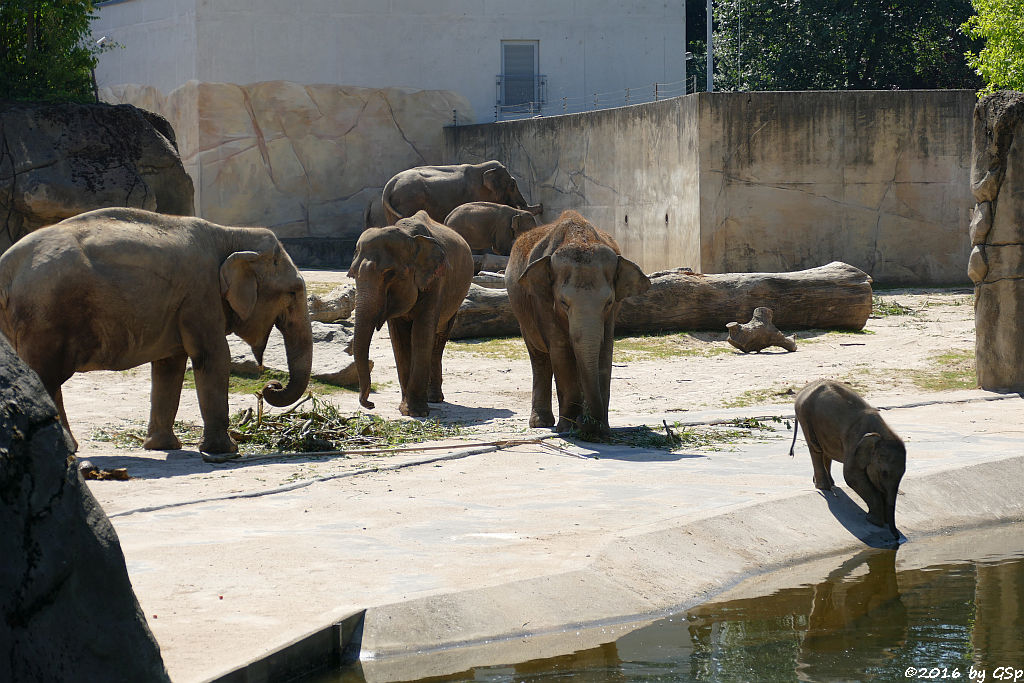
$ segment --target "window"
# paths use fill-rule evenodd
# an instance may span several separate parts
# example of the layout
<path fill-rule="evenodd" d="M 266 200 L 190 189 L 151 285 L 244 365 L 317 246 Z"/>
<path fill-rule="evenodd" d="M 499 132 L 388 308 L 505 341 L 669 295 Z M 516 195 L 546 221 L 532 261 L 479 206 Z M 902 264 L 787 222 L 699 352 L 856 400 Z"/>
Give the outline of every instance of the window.
<path fill-rule="evenodd" d="M 502 41 L 502 73 L 499 77 L 499 104 L 503 106 L 521 105 L 532 102 L 541 103 L 543 98 L 541 90 L 541 78 L 538 73 L 539 41 Z"/>

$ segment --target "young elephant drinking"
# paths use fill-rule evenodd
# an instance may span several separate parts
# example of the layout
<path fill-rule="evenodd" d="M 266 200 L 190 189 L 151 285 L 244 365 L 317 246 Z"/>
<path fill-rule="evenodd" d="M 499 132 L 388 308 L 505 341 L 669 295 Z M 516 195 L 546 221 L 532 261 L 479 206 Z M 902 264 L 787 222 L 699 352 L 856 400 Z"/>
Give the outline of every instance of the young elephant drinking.
<path fill-rule="evenodd" d="M 555 425 L 551 404 L 551 380 L 554 375 L 559 407 L 558 432 L 577 427 L 584 438 L 593 438 L 609 432 L 608 411 L 615 320 L 623 299 L 646 291 L 651 283 L 637 265 L 621 256 L 618 245 L 611 236 L 595 228 L 575 211 L 565 211 L 556 222 L 524 233 L 514 243 L 505 273 L 506 287 L 513 312 L 518 320 L 530 356 L 533 372 L 531 427 L 549 427 Z"/>
<path fill-rule="evenodd" d="M 816 380 L 801 390 L 795 398 L 796 424 L 790 454 L 794 453 L 797 429 L 803 427 L 813 466 L 815 487 L 829 492 L 835 486 L 830 470 L 832 460 L 842 462 L 845 482 L 868 504 L 867 522 L 888 527 L 896 540 L 901 536 L 895 524 L 895 504 L 900 482 L 906 468 L 906 450 L 902 441 L 880 416 L 879 411 L 868 404 L 850 386 L 830 380 Z"/>

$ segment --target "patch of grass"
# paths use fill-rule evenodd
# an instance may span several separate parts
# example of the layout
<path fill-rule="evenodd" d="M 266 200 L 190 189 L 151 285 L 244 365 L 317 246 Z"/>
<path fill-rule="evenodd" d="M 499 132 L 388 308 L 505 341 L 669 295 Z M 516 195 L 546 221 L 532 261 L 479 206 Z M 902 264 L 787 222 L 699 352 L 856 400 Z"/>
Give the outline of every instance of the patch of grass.
<path fill-rule="evenodd" d="M 673 451 L 684 449 L 693 449 L 718 450 L 723 444 L 734 444 L 742 439 L 750 437 L 754 431 L 776 431 L 773 427 L 755 418 L 738 418 L 724 425 L 698 426 L 684 426 L 677 422 L 670 425 L 665 421 L 661 428 L 644 425 L 634 427 L 613 429 L 610 435 L 598 442 L 644 449 Z M 569 432 L 569 437 L 579 437 L 578 431 Z M 772 418 L 773 422 L 783 422 L 781 418 Z M 787 420 L 787 430 L 791 426 Z"/>
<path fill-rule="evenodd" d="M 229 378 L 228 393 L 241 394 L 251 394 L 262 390 L 266 383 L 272 380 L 277 380 L 286 386 L 288 382 L 288 373 L 266 368 L 262 374 L 232 372 Z M 342 392 L 354 393 L 358 389 L 338 386 L 310 378 L 308 387 L 310 391 L 319 394 L 332 394 Z M 183 388 L 194 390 L 196 385 L 193 370 L 189 369 L 185 374 Z M 371 384 L 371 390 L 378 388 L 375 384 Z"/>
<path fill-rule="evenodd" d="M 147 427 L 138 425 L 116 427 L 112 425 L 107 425 L 91 431 L 89 439 L 110 444 L 115 448 L 124 449 L 136 449 L 141 448 L 147 434 Z M 180 421 L 174 421 L 174 431 L 183 442 L 193 442 L 197 444 L 202 440 L 203 427 L 192 422 Z"/>
<path fill-rule="evenodd" d="M 726 344 L 699 340 L 686 333 L 668 333 L 652 335 L 623 337 L 615 339 L 612 361 L 621 363 L 631 361 L 659 359 L 677 357 L 710 357 L 734 352 L 734 348 Z"/>
<path fill-rule="evenodd" d="M 893 300 L 888 300 L 876 295 L 872 297 L 872 315 L 877 316 L 896 316 L 917 315 L 916 311 Z"/>
<path fill-rule="evenodd" d="M 973 350 L 953 350 L 934 356 L 930 360 L 935 367 L 930 369 L 909 371 L 909 375 L 916 387 L 929 391 L 944 391 L 964 389 L 973 389 L 977 387 L 977 379 L 975 359 L 975 354 Z"/>
<path fill-rule="evenodd" d="M 500 337 L 498 338 L 486 338 L 455 340 L 448 342 L 447 348 L 478 356 L 512 360 L 523 360 L 529 357 L 525 342 L 519 337 Z"/>
<path fill-rule="evenodd" d="M 321 298 L 325 297 L 331 292 L 340 287 L 342 283 L 314 282 L 309 282 L 307 279 L 306 288 L 307 295 L 315 295 Z"/>
<path fill-rule="evenodd" d="M 792 401 L 799 388 L 792 385 L 788 385 L 780 389 L 776 388 L 755 389 L 747 390 L 735 398 L 723 400 L 722 406 L 728 408 L 745 407 L 756 405 L 786 403 Z"/>

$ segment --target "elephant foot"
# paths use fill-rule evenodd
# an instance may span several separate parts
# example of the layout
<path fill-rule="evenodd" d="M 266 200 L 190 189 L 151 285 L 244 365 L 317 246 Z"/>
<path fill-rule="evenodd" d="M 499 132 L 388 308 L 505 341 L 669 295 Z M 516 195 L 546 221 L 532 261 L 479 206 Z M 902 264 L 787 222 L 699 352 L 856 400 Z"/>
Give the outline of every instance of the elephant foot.
<path fill-rule="evenodd" d="M 441 390 L 437 389 L 438 390 L 431 390 L 428 395 L 427 399 L 428 403 L 439 403 L 444 402 L 445 398 Z"/>
<path fill-rule="evenodd" d="M 560 417 L 554 430 L 559 433 L 567 432 L 571 431 L 577 427 L 576 421 L 568 419 L 564 417 Z"/>
<path fill-rule="evenodd" d="M 833 491 L 834 487 L 834 480 L 829 479 L 819 482 L 816 477 L 814 480 L 815 487 L 819 490 L 826 491 Z"/>
<path fill-rule="evenodd" d="M 235 453 L 239 450 L 236 442 L 225 432 L 215 436 L 204 434 L 204 438 L 198 449 L 204 453 L 218 454 L 225 453 Z"/>
<path fill-rule="evenodd" d="M 399 409 L 402 415 L 412 417 L 427 417 L 429 413 L 429 408 L 425 402 L 419 403 L 414 403 L 402 402 L 399 407 Z"/>
<path fill-rule="evenodd" d="M 881 527 L 887 526 L 880 516 L 874 514 L 869 512 L 866 516 L 866 521 L 873 525 Z"/>
<path fill-rule="evenodd" d="M 553 413 L 550 411 L 532 411 L 529 421 L 529 426 L 532 428 L 545 428 L 555 426 L 555 419 Z"/>
<path fill-rule="evenodd" d="M 163 433 L 157 433 L 149 434 L 143 444 L 143 448 L 147 450 L 158 450 L 162 451 L 177 450 L 181 449 L 181 443 L 177 436 L 172 432 L 165 432 Z"/>

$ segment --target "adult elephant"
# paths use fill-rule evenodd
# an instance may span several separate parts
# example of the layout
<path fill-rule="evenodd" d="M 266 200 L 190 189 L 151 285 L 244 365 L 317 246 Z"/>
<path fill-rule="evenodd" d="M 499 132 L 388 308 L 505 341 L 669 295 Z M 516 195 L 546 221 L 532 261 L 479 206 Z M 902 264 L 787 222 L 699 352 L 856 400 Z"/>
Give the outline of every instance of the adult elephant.
<path fill-rule="evenodd" d="M 500 161 L 492 160 L 477 164 L 415 167 L 399 173 L 389 180 L 382 191 L 382 202 L 388 224 L 394 224 L 398 219 L 411 216 L 421 210 L 425 210 L 434 221 L 441 222 L 459 205 L 476 201 L 492 202 L 530 211 L 536 215 L 542 212 L 542 206 L 529 206 L 521 193 L 515 180 Z"/>
<path fill-rule="evenodd" d="M 402 393 L 400 410 L 403 415 L 423 417 L 429 413 L 428 402 L 443 401 L 441 358 L 457 312 L 468 291 L 473 274 L 472 254 L 466 241 L 454 231 L 430 218 L 425 211 L 420 211 L 410 218 L 401 219 L 393 226 L 366 229 L 359 238 L 349 274 L 356 282 L 355 327 L 352 348 L 359 380 L 361 405 L 371 409 L 375 406 L 368 399 L 370 388 L 369 346 L 374 330 L 379 330 L 387 321 Z"/>
<path fill-rule="evenodd" d="M 233 332 L 249 343 L 259 363 L 274 325 L 284 336 L 290 374 L 287 387 L 273 380 L 262 389 L 266 402 L 283 407 L 299 399 L 308 385 L 312 356 L 312 339 L 303 278 L 273 233 L 265 228 L 221 227 L 198 218 L 163 215 L 135 209 L 111 208 L 84 213 L 27 235 L 0 257 L 0 330 L 41 380 L 58 407 L 63 425 L 69 427 L 61 398 L 61 385 L 77 371 L 126 369 L 151 362 L 152 381 L 150 422 L 144 448 L 156 450 L 178 449 L 181 445 L 173 430 L 187 360 L 191 358 L 204 429 L 200 450 L 209 453 L 236 452 L 237 446 L 228 433 L 228 388 L 230 357 L 226 334 Z"/>
<path fill-rule="evenodd" d="M 520 234 L 537 227 L 535 216 L 529 211 L 491 202 L 470 202 L 454 209 L 444 220 L 444 224 L 458 232 L 468 243 L 474 254 L 483 254 L 489 251 L 507 257 L 515 240 Z"/>
<path fill-rule="evenodd" d="M 514 243 L 505 273 L 506 287 L 513 312 L 518 320 L 530 357 L 533 373 L 531 427 L 555 426 L 551 405 L 551 380 L 554 375 L 559 407 L 558 432 L 577 428 L 584 438 L 595 439 L 609 432 L 608 413 L 615 319 L 623 299 L 648 291 L 650 282 L 637 265 L 621 256 L 618 245 L 611 236 L 597 229 L 575 211 L 565 211 L 556 222 L 525 233 Z"/>

